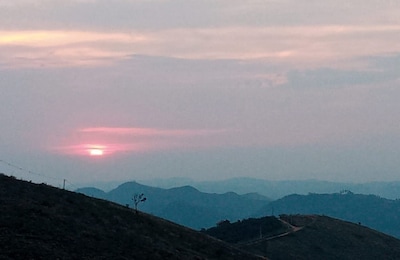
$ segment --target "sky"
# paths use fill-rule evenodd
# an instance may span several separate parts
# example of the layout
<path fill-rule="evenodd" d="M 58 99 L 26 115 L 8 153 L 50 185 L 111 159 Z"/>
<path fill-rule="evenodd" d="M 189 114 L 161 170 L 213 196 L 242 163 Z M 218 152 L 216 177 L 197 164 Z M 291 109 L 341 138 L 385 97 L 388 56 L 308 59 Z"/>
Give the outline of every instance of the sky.
<path fill-rule="evenodd" d="M 236 177 L 250 177 L 271 180 L 298 180 L 311 179 L 350 182 L 387 181 L 400 180 L 400 127 L 399 123 L 400 101 L 400 2 L 393 0 L 247 0 L 30 0 L 0 1 L 0 171 L 21 178 L 59 185 L 64 178 L 71 184 L 108 181 L 145 180 L 157 178 L 183 177 L 198 180 L 218 180 Z"/>

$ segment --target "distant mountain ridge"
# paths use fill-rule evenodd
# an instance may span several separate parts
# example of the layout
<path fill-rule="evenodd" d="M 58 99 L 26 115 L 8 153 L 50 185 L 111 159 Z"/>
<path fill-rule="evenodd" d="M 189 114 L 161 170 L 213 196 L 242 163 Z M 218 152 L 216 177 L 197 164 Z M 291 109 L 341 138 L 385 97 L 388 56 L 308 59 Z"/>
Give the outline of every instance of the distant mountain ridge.
<path fill-rule="evenodd" d="M 158 216 L 195 229 L 207 228 L 213 226 L 219 221 L 224 219 L 237 220 L 245 218 L 258 211 L 270 201 L 264 196 L 252 193 L 251 194 L 239 195 L 233 192 L 229 192 L 221 194 L 201 192 L 190 186 L 185 186 L 166 189 L 158 188 L 140 184 L 136 182 L 127 182 L 108 192 L 104 192 L 98 189 L 92 188 L 81 188 L 76 191 L 86 195 L 109 200 L 124 205 L 132 205 L 132 198 L 135 193 L 143 193 L 147 199 L 146 202 L 139 205 L 140 209 L 145 212 Z"/>
<path fill-rule="evenodd" d="M 238 177 L 224 180 L 212 181 L 194 181 L 188 178 L 181 178 L 159 179 L 141 181 L 141 183 L 155 187 L 170 188 L 179 186 L 190 185 L 203 192 L 214 193 L 222 193 L 230 191 L 240 194 L 255 192 L 267 197 L 273 200 L 278 199 L 291 194 L 301 194 L 305 195 L 309 193 L 335 193 L 344 190 L 350 190 L 355 193 L 368 195 L 372 194 L 391 199 L 395 199 L 400 198 L 400 181 L 388 182 L 349 183 L 345 182 L 337 182 L 317 180 L 286 180 L 276 181 L 244 177 Z"/>
<path fill-rule="evenodd" d="M 348 190 L 332 193 L 310 193 L 306 195 L 292 194 L 272 202 L 258 193 L 239 195 L 233 192 L 228 192 L 221 194 L 201 192 L 190 186 L 185 186 L 166 189 L 152 187 L 134 182 L 128 182 L 107 193 L 94 188 L 87 188 L 76 190 L 87 195 L 112 201 L 124 205 L 132 205 L 132 197 L 134 193 L 143 193 L 150 199 L 139 208 L 146 212 L 198 230 L 211 227 L 222 220 L 234 221 L 251 217 L 259 217 L 283 214 L 317 214 L 326 215 L 364 225 L 394 236 L 400 238 L 400 200 L 392 200 L 373 195 L 355 194 Z"/>
<path fill-rule="evenodd" d="M 267 205 L 259 212 L 254 216 L 260 216 L 269 215 L 273 211 L 275 215 L 284 214 L 314 214 L 325 215 L 356 223 L 358 223 L 391 235 L 400 238 L 400 200 L 393 200 L 387 199 L 374 195 L 355 194 L 350 191 L 342 191 L 341 193 L 323 194 L 319 194 L 311 193 L 307 195 L 303 195 L 293 194 L 272 202 Z"/>

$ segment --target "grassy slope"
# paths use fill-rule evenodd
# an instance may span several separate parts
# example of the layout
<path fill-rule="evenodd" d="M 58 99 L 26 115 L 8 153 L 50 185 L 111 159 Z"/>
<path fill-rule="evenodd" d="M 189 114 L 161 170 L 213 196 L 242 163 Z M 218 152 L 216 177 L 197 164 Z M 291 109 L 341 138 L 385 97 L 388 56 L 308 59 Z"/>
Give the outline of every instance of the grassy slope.
<path fill-rule="evenodd" d="M 238 250 L 233 247 L 192 230 L 144 213 L 135 214 L 132 210 L 107 201 L 90 198 L 84 195 L 62 190 L 44 185 L 33 184 L 0 175 L 0 259 L 7 259 L 171 259 L 258 259 L 260 258 Z"/>
<path fill-rule="evenodd" d="M 242 248 L 251 252 L 267 256 L 271 259 L 275 260 L 280 259 L 347 259 L 351 260 L 356 259 L 400 259 L 400 240 L 360 225 L 331 218 L 324 216 L 315 216 L 294 215 L 285 217 L 286 221 L 291 223 L 295 226 L 305 226 L 301 230 L 279 238 L 261 241 L 257 243 L 242 246 Z"/>

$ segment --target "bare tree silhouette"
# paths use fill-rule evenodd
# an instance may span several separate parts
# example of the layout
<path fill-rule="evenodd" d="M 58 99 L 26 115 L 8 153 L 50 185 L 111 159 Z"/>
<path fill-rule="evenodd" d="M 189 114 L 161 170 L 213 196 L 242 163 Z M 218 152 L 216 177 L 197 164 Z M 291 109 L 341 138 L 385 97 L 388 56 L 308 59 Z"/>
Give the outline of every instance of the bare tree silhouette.
<path fill-rule="evenodd" d="M 134 203 L 134 207 L 136 214 L 137 212 L 138 204 L 146 201 L 147 199 L 144 195 L 143 193 L 139 194 L 135 193 L 132 199 Z"/>

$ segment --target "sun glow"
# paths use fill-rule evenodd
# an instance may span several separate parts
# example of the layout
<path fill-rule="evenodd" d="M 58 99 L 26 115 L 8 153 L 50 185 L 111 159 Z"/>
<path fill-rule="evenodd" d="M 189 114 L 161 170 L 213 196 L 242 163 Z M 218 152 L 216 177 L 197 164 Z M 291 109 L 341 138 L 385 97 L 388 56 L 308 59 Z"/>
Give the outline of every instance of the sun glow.
<path fill-rule="evenodd" d="M 104 150 L 103 150 L 100 148 L 92 148 L 90 149 L 89 150 L 89 155 L 92 156 L 100 156 L 104 155 Z"/>

